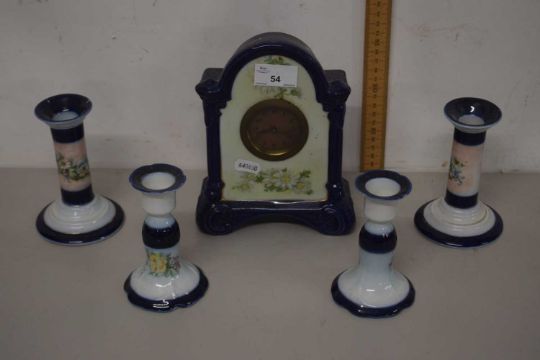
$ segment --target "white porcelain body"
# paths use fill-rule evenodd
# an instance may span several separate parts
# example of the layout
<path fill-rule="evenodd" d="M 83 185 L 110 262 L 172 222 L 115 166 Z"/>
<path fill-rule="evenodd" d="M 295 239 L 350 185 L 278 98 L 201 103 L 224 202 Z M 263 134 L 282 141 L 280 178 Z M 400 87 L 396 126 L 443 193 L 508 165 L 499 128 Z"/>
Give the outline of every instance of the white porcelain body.
<path fill-rule="evenodd" d="M 156 229 L 163 229 L 171 227 L 175 222 L 176 221 L 174 217 L 169 213 L 166 213 L 168 214 L 156 216 L 152 215 L 147 216 L 144 221 L 149 227 Z"/>
<path fill-rule="evenodd" d="M 196 266 L 184 259 L 179 258 L 179 269 L 172 275 L 159 274 L 157 275 L 152 273 L 149 261 L 135 270 L 131 275 L 130 284 L 132 289 L 139 295 L 149 300 L 169 300 L 176 299 L 189 293 L 197 287 L 200 281 L 200 273 Z M 179 244 L 167 249 L 149 249 L 154 253 L 159 253 L 164 256 L 178 256 L 179 250 Z"/>
<path fill-rule="evenodd" d="M 360 264 L 348 270 L 341 274 L 338 280 L 339 289 L 345 297 L 359 305 L 378 308 L 392 306 L 397 304 L 407 297 L 410 287 L 408 280 L 400 273 L 394 270 L 391 266 L 393 252 L 378 254 L 368 252 L 360 249 Z"/>
<path fill-rule="evenodd" d="M 397 210 L 396 208 L 397 204 L 397 200 L 384 200 L 373 198 L 366 196 L 364 199 L 364 215 L 366 218 L 366 222 L 363 227 L 372 234 L 379 235 L 383 235 L 391 233 L 394 229 L 392 222 L 396 216 Z"/>
<path fill-rule="evenodd" d="M 52 229 L 61 233 L 72 234 L 78 234 L 87 233 L 101 228 L 111 222 L 116 213 L 115 208 L 112 202 L 106 198 L 95 193 L 93 201 L 83 205 L 67 205 L 61 199 L 57 199 L 46 208 L 44 215 L 45 224 Z"/>
<path fill-rule="evenodd" d="M 484 144 L 472 145 L 466 145 L 454 140 L 453 142 L 450 163 L 449 175 L 447 183 L 447 190 L 451 192 L 452 194 L 463 197 L 475 195 L 479 192 L 481 173 L 481 167 Z M 459 168 L 456 168 L 455 162 L 459 163 Z M 457 174 L 452 174 L 457 171 Z M 451 171 L 453 167 L 455 170 Z"/>
<path fill-rule="evenodd" d="M 381 223 L 374 222 L 370 221 L 367 221 L 364 225 L 364 227 L 369 233 L 377 235 L 383 235 L 391 233 L 394 229 L 394 228 L 393 224 L 389 222 Z"/>
<path fill-rule="evenodd" d="M 480 201 L 472 208 L 463 209 L 450 206 L 445 202 L 444 198 L 440 198 L 433 201 L 426 206 L 423 213 L 425 219 L 428 224 L 440 232 L 457 237 L 469 237 L 483 234 L 490 230 L 495 224 L 496 218 L 493 210 Z"/>
<path fill-rule="evenodd" d="M 142 206 L 146 213 L 151 216 L 164 216 L 170 214 L 174 209 L 176 205 L 176 191 L 167 191 L 169 192 L 157 193 L 142 193 Z"/>
<path fill-rule="evenodd" d="M 391 222 L 395 218 L 396 214 L 396 209 L 397 201 L 389 201 L 376 199 L 365 197 L 364 208 L 364 214 L 366 218 L 370 221 L 380 223 L 386 223 Z"/>

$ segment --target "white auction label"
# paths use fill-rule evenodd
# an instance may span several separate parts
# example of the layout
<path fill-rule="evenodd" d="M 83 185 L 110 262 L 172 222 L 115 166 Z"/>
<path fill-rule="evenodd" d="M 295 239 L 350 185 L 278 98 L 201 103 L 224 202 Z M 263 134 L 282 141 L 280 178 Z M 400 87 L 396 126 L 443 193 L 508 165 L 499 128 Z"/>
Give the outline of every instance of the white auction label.
<path fill-rule="evenodd" d="M 292 88 L 296 87 L 297 85 L 298 67 L 291 65 L 283 65 L 261 64 L 255 64 L 254 81 L 254 85 L 265 86 L 285 87 Z"/>
<path fill-rule="evenodd" d="M 235 170 L 243 172 L 254 173 L 252 174 L 257 174 L 260 172 L 261 166 L 257 163 L 252 161 L 240 159 L 237 159 L 234 164 Z"/>

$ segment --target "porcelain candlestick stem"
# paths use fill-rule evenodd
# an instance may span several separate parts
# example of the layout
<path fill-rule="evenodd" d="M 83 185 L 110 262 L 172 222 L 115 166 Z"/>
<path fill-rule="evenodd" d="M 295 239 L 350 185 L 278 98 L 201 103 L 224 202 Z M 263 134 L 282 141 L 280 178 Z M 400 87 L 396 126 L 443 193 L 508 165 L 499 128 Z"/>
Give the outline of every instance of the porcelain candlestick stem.
<path fill-rule="evenodd" d="M 501 112 L 497 106 L 486 100 L 475 98 L 459 98 L 449 102 L 445 107 L 444 111 L 447 117 L 455 127 L 446 194 L 445 196 L 431 201 L 419 208 L 415 216 L 415 224 L 422 233 L 435 242 L 452 247 L 472 247 L 486 244 L 492 242 L 502 233 L 503 227 L 502 219 L 496 211 L 478 200 L 481 169 L 481 162 L 487 129 L 495 125 L 501 119 Z"/>
<path fill-rule="evenodd" d="M 171 214 L 176 205 L 176 190 L 183 185 L 186 179 L 181 169 L 167 164 L 154 164 L 137 168 L 130 176 L 129 180 L 133 187 L 142 193 L 142 206 L 147 214 L 142 229 L 142 236 L 146 251 L 147 258 L 146 263 L 131 273 L 124 285 L 129 301 L 135 305 L 145 309 L 160 312 L 171 311 L 178 307 L 189 307 L 203 297 L 208 287 L 208 281 L 201 269 L 181 257 L 179 249 L 180 229 L 176 220 Z"/>
<path fill-rule="evenodd" d="M 356 316 L 373 318 L 393 316 L 414 303 L 415 291 L 411 282 L 391 266 L 397 239 L 396 231 L 392 222 L 396 215 L 396 202 L 410 192 L 412 187 L 410 181 L 405 177 L 393 171 L 381 170 L 374 170 L 365 173 L 357 178 L 356 183 L 357 188 L 365 195 L 364 213 L 367 220 L 359 233 L 360 260 L 358 265 L 347 270 L 337 276 L 332 285 L 331 291 L 334 301 Z"/>
<path fill-rule="evenodd" d="M 36 106 L 35 113 L 38 118 L 50 127 L 54 145 L 60 185 L 61 197 L 45 207 L 38 216 L 36 226 L 40 234 L 52 242 L 65 245 L 80 245 L 87 244 L 102 240 L 110 236 L 118 230 L 123 223 L 124 215 L 120 206 L 111 200 L 94 193 L 92 189 L 89 165 L 85 145 L 83 121 L 92 108 L 92 104 L 89 99 L 81 95 L 73 94 L 62 94 L 45 99 Z"/>

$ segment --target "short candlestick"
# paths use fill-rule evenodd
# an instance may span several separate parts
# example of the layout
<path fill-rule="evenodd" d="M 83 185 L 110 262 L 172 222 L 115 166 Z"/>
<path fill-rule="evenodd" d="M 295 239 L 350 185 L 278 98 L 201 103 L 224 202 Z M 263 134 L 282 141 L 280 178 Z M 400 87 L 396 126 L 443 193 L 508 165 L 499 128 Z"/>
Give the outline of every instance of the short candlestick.
<path fill-rule="evenodd" d="M 186 178 L 181 169 L 168 164 L 154 164 L 141 167 L 132 172 L 129 179 L 132 186 L 142 194 L 142 206 L 147 214 L 142 229 L 142 235 L 147 257 L 146 263 L 133 271 L 124 283 L 124 288 L 131 303 L 145 309 L 160 312 L 164 312 L 191 306 L 203 297 L 208 287 L 208 280 L 200 268 L 180 256 L 180 229 L 178 223 L 171 213 L 176 205 L 176 192 L 184 183 Z"/>
<path fill-rule="evenodd" d="M 366 221 L 359 234 L 360 257 L 359 264 L 343 272 L 336 277 L 331 288 L 332 297 L 337 304 L 343 307 L 356 316 L 376 318 L 393 316 L 414 303 L 415 291 L 411 283 L 404 275 L 392 268 L 392 261 L 397 241 L 397 235 L 393 223 L 396 213 L 396 203 L 411 191 L 412 186 L 408 178 L 392 171 L 384 170 L 372 170 L 361 175 L 357 178 L 356 183 L 357 189 L 365 195 L 364 212 Z"/>

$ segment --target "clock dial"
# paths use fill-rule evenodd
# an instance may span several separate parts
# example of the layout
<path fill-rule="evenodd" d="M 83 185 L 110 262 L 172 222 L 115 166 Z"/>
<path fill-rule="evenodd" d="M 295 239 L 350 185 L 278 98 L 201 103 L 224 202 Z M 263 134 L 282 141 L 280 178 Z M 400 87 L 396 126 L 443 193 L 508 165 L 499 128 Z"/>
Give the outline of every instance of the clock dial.
<path fill-rule="evenodd" d="M 263 159 L 273 161 L 278 161 L 287 159 L 298 153 L 304 146 L 307 141 L 309 130 L 307 120 L 300 109 L 288 101 L 281 99 L 271 99 L 262 101 L 252 106 L 245 114 L 241 122 L 240 128 L 241 138 L 244 144 L 249 151 L 256 156 Z"/>

